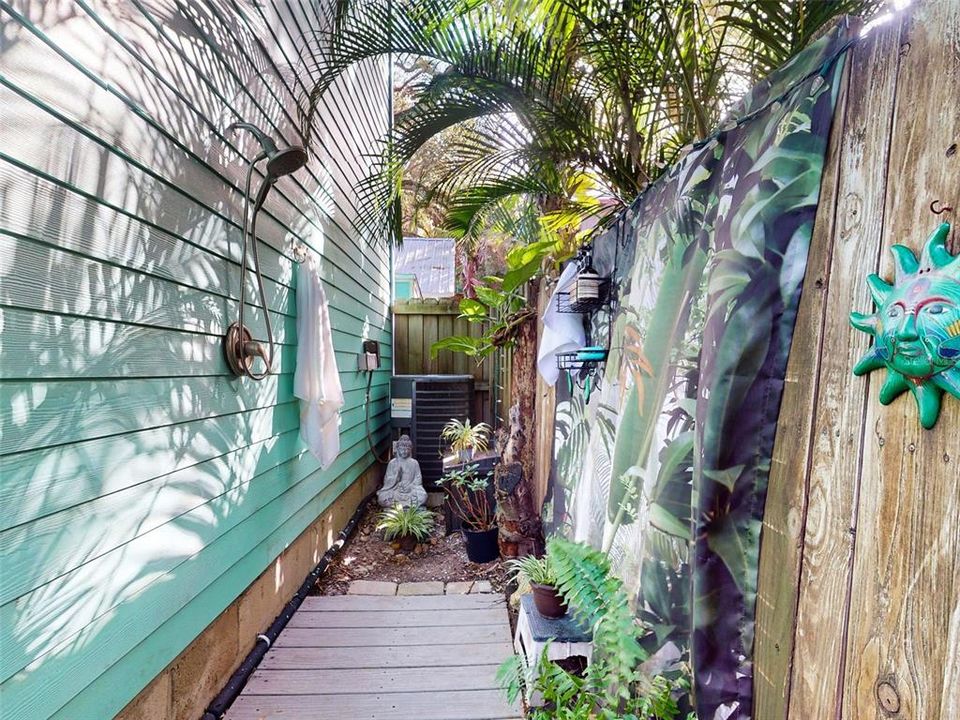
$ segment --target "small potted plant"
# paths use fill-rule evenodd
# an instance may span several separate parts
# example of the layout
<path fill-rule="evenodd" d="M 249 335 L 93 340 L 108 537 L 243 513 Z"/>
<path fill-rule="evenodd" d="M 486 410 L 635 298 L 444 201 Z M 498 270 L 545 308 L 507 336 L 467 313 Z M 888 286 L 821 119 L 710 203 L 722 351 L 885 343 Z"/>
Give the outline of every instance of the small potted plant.
<path fill-rule="evenodd" d="M 464 537 L 468 559 L 476 563 L 484 563 L 493 561 L 499 556 L 498 531 L 495 521 L 494 509 L 488 497 L 487 490 L 491 474 L 479 475 L 477 465 L 465 465 L 462 469 L 448 471 L 438 482 L 447 494 L 449 508 L 460 519 L 462 533 Z"/>
<path fill-rule="evenodd" d="M 428 539 L 434 526 L 434 515 L 424 507 L 405 507 L 398 504 L 381 512 L 376 529 L 383 530 L 385 540 L 398 542 L 401 549 L 408 552 L 413 550 L 417 544 Z"/>
<path fill-rule="evenodd" d="M 537 611 L 543 616 L 549 618 L 559 618 L 566 614 L 568 607 L 557 587 L 557 581 L 548 555 L 541 558 L 531 555 L 512 560 L 508 564 L 509 570 L 520 580 L 524 580 L 530 585 Z"/>
<path fill-rule="evenodd" d="M 488 424 L 481 422 L 473 426 L 468 418 L 462 422 L 456 418 L 451 418 L 444 427 L 441 433 L 442 438 L 450 442 L 451 450 L 459 455 L 460 459 L 465 462 L 472 460 L 475 451 L 483 452 L 487 450 L 490 428 Z"/>

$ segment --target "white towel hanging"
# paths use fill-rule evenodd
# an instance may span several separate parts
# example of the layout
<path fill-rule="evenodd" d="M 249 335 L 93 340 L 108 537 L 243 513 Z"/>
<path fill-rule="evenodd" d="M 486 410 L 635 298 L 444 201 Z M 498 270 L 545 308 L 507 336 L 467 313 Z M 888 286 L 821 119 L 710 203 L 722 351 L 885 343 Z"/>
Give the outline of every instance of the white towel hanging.
<path fill-rule="evenodd" d="M 582 348 L 586 342 L 582 315 L 573 313 L 560 313 L 557 307 L 557 293 L 568 288 L 577 276 L 578 267 L 576 262 L 570 262 L 564 269 L 557 283 L 556 288 L 543 317 L 544 327 L 538 352 L 537 366 L 541 375 L 548 384 L 555 385 L 559 375 L 557 364 L 557 354 Z"/>
<path fill-rule="evenodd" d="M 339 431 L 340 415 L 344 400 L 333 347 L 328 307 L 315 258 L 310 258 L 299 265 L 296 291 L 298 345 L 294 385 L 294 393 L 300 400 L 300 433 L 303 440 L 324 469 L 330 466 L 339 455 L 340 447 Z"/>

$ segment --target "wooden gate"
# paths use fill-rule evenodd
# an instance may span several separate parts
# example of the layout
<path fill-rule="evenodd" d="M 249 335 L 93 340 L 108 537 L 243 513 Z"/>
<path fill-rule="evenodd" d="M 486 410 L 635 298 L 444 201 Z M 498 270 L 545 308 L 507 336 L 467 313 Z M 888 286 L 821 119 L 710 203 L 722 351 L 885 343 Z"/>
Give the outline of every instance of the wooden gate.
<path fill-rule="evenodd" d="M 931 0 L 911 6 L 902 21 L 879 27 L 849 53 L 845 88 L 838 107 L 790 363 L 771 475 L 761 550 L 755 661 L 755 719 L 894 718 L 944 720 L 960 718 L 960 401 L 947 397 L 937 427 L 923 431 L 909 392 L 885 408 L 876 398 L 884 372 L 856 379 L 850 371 L 869 346 L 869 337 L 849 326 L 849 311 L 873 311 L 864 277 L 873 271 L 892 278 L 891 244 L 904 244 L 917 251 L 941 220 L 960 221 L 960 2 Z M 957 209 L 937 217 L 929 207 L 934 200 Z M 960 251 L 960 234 L 953 229 L 952 252 Z"/>
<path fill-rule="evenodd" d="M 496 353 L 479 364 L 473 359 L 461 353 L 441 351 L 436 358 L 431 358 L 431 347 L 437 340 L 456 335 L 479 337 L 482 332 L 481 326 L 460 317 L 458 300 L 452 299 L 426 299 L 422 300 L 396 301 L 393 306 L 394 324 L 393 334 L 394 374 L 455 374 L 474 375 L 474 396 L 471 422 L 483 421 L 495 427 L 509 405 L 510 391 L 509 356 L 505 353 Z"/>

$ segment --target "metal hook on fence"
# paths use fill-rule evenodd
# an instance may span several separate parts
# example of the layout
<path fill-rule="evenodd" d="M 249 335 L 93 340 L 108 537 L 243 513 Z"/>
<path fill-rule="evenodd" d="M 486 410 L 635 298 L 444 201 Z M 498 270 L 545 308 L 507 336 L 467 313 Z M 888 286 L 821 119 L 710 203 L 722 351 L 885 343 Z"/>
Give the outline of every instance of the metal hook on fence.
<path fill-rule="evenodd" d="M 936 215 L 940 215 L 947 212 L 952 212 L 953 208 L 947 205 L 943 205 L 940 200 L 935 200 L 931 202 L 929 207 L 931 212 Z M 938 210 L 937 208 L 938 204 L 942 206 Z"/>

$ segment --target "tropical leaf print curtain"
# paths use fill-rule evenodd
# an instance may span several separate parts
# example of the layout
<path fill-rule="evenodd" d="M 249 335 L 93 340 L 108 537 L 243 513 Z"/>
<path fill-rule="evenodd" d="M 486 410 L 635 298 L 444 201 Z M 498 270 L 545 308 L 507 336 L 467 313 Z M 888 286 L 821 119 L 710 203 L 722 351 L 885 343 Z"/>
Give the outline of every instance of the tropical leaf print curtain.
<path fill-rule="evenodd" d="M 751 717 L 752 663 L 760 533 L 771 457 L 785 373 L 817 205 L 821 176 L 848 30 L 839 26 L 753 90 L 721 131 L 694 150 L 642 196 L 594 246 L 594 267 L 615 279 L 616 297 L 611 310 L 591 318 L 593 341 L 611 340 L 600 384 L 586 400 L 574 377 L 558 383 L 553 487 L 544 515 L 554 531 L 608 550 L 615 567 L 633 592 L 638 615 L 652 628 L 646 641 L 660 666 L 692 670 L 696 708 L 701 720 Z"/>

